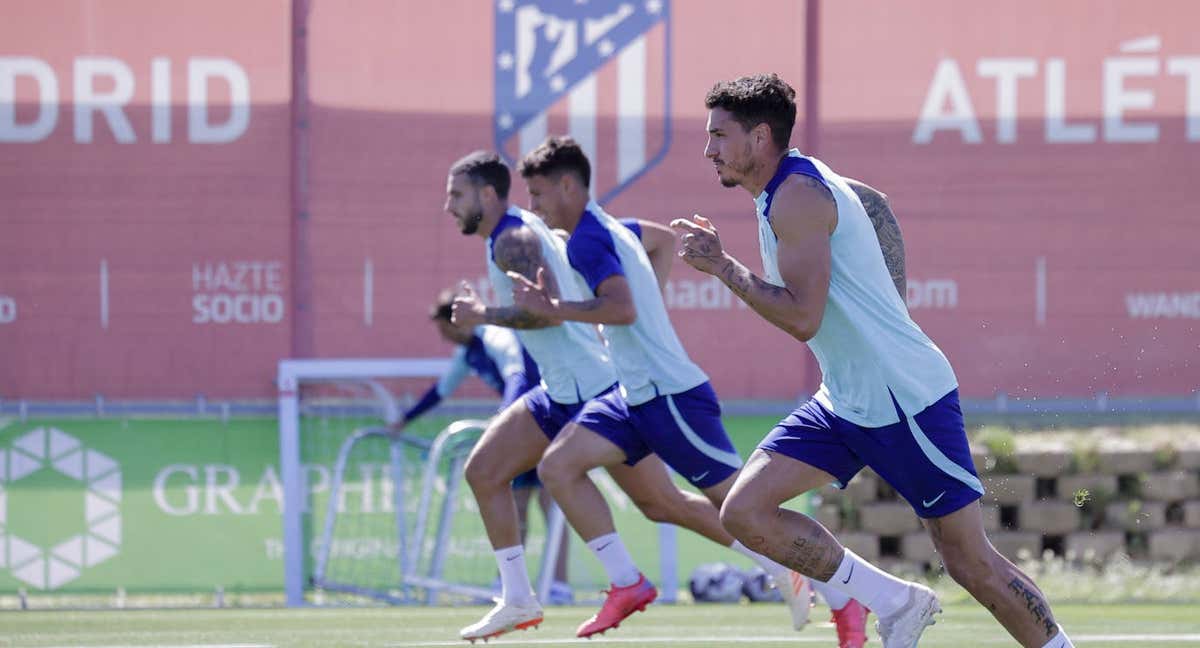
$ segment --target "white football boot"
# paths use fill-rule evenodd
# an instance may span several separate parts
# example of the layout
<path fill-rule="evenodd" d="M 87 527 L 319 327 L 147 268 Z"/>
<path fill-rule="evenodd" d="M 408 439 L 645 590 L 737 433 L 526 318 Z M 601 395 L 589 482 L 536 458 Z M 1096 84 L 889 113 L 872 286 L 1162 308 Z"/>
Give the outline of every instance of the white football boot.
<path fill-rule="evenodd" d="M 788 607 L 791 615 L 793 628 L 798 631 L 802 630 L 809 621 L 813 601 L 812 587 L 808 578 L 797 572 L 789 570 L 783 582 L 775 582 L 776 587 L 782 595 L 785 603 Z"/>
<path fill-rule="evenodd" d="M 930 588 L 914 583 L 909 585 L 909 601 L 901 610 L 886 618 L 880 618 L 876 623 L 876 629 L 881 639 L 883 648 L 916 648 L 918 641 L 925 628 L 936 623 L 934 616 L 942 611 L 936 594 Z"/>
<path fill-rule="evenodd" d="M 479 621 L 460 630 L 460 637 L 473 643 L 478 639 L 488 640 L 514 630 L 526 630 L 530 628 L 536 628 L 543 620 L 543 611 L 537 601 L 532 599 L 527 602 L 519 603 L 505 603 L 500 599 L 496 599 L 496 605 Z"/>

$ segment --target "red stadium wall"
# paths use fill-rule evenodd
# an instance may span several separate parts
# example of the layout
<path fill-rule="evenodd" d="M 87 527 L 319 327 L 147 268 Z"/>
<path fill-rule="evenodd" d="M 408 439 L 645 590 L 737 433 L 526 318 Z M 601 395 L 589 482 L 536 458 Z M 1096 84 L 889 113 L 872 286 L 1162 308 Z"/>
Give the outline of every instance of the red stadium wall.
<path fill-rule="evenodd" d="M 425 3 L 311 1 L 306 23 L 307 121 L 292 131 L 292 2 L 265 3 L 20 2 L 0 35 L 0 398 L 270 396 L 276 360 L 299 351 L 322 357 L 439 355 L 448 351 L 425 320 L 429 302 L 440 288 L 484 276 L 482 242 L 459 234 L 441 209 L 447 165 L 468 150 L 498 146 L 515 155 L 520 138 L 494 141 L 506 117 L 497 105 L 499 71 L 512 66 L 498 32 L 511 11 L 555 24 L 518 1 Z M 1200 269 L 1196 262 L 1200 229 L 1185 193 L 1200 164 L 1200 54 L 1185 30 L 1200 14 L 1190 3 L 1060 3 L 1029 2 L 983 10 L 951 2 L 888 4 L 845 0 L 820 3 L 819 138 L 806 143 L 799 123 L 792 141 L 889 194 L 907 238 L 911 312 L 954 362 L 965 395 L 1185 394 L 1200 385 Z M 708 3 L 644 3 L 662 16 L 636 42 L 590 73 L 598 193 L 612 193 L 612 213 L 663 221 L 697 212 L 714 219 L 732 252 L 758 267 L 752 205 L 744 191 L 721 189 L 704 158 L 704 93 L 715 79 L 773 70 L 804 91 L 805 4 L 782 0 L 745 4 L 734 14 Z M 816 386 L 810 354 L 747 310 L 712 280 L 677 263 L 667 301 L 685 344 L 725 398 L 791 398 Z M 562 132 L 578 123 L 581 82 L 544 108 L 545 132 Z M 623 154 L 608 145 L 635 131 L 641 138 L 632 181 Z M 633 131 L 625 99 L 632 87 L 642 103 Z M 293 222 L 291 190 L 298 182 L 304 215 Z M 303 232 L 301 255 L 292 256 L 294 227 Z M 511 199 L 524 205 L 527 196 L 517 180 Z M 293 286 L 304 308 L 294 322 Z"/>
<path fill-rule="evenodd" d="M 0 28 L 0 83 L 12 88 L 14 111 L 0 117 L 0 291 L 12 305 L 8 324 L 0 325 L 0 396 L 73 399 L 92 395 L 160 397 L 205 393 L 222 396 L 271 393 L 271 366 L 287 352 L 289 51 L 288 2 L 151 3 L 29 0 L 7 4 Z"/>
<path fill-rule="evenodd" d="M 465 278 L 477 285 L 486 283 L 483 240 L 461 235 L 443 209 L 447 168 L 467 151 L 493 147 L 493 68 L 495 61 L 492 14 L 471 1 L 435 3 L 419 16 L 408 15 L 392 1 L 380 0 L 356 4 L 316 3 L 312 15 L 310 74 L 313 106 L 311 224 L 315 351 L 319 356 L 397 356 L 447 353 L 449 349 L 426 322 L 429 305 L 438 291 Z M 757 256 L 751 200 L 745 194 L 722 189 L 711 179 L 709 163 L 703 158 L 705 112 L 702 97 L 715 79 L 748 73 L 779 58 L 787 64 L 771 63 L 785 76 L 802 84 L 803 42 L 793 36 L 803 32 L 803 5 L 786 1 L 782 19 L 767 27 L 769 38 L 744 52 L 745 58 L 714 61 L 712 46 L 729 29 L 756 30 L 754 16 L 720 17 L 717 6 L 672 4 L 670 92 L 647 95 L 647 130 L 666 128 L 663 95 L 671 96 L 671 145 L 662 160 L 609 204 L 614 214 L 666 221 L 698 211 L 728 223 L 723 235 L 744 257 Z M 670 302 L 673 320 L 693 358 L 709 372 L 724 397 L 793 398 L 814 375 L 806 351 L 763 323 L 721 287 L 680 262 L 674 270 Z M 598 137 L 615 137 L 617 75 L 610 66 L 597 73 Z M 612 152 L 601 148 L 594 156 L 600 192 L 616 175 Z M 548 132 L 566 132 L 570 117 L 561 102 L 549 109 Z M 510 198 L 519 205 L 529 204 L 523 184 L 516 176 Z M 666 39 L 648 41 L 648 74 Z M 374 295 L 368 308 L 363 291 L 369 259 Z M 440 26 L 454 23 L 458 39 L 450 44 Z M 346 47 L 348 33 L 359 46 Z M 788 44 L 782 50 L 767 40 Z"/>
<path fill-rule="evenodd" d="M 1029 398 L 1063 394 L 1186 394 L 1200 386 L 1200 222 L 1190 196 L 1200 165 L 1200 48 L 1187 25 L 1200 15 L 1200 6 L 1190 3 L 1011 2 L 984 6 L 945 1 L 921 3 L 921 12 L 905 10 L 906 3 L 823 2 L 820 153 L 833 168 L 875 184 L 890 195 L 904 231 L 909 262 L 909 303 L 915 318 L 951 358 L 965 393 L 984 396 L 997 392 Z"/>

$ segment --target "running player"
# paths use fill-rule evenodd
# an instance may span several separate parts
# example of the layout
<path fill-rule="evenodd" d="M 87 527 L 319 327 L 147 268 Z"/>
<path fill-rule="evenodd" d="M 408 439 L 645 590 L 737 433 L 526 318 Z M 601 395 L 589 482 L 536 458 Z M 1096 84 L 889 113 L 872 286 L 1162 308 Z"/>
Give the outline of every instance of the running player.
<path fill-rule="evenodd" d="M 488 273 L 501 306 L 485 307 L 466 283 L 452 307 L 452 323 L 469 328 L 488 323 L 518 330 L 520 341 L 539 367 L 543 380 L 492 420 L 468 457 L 464 474 L 477 502 L 501 574 L 501 595 L 496 605 L 481 620 L 462 629 L 459 635 L 466 640 L 487 639 L 513 630 L 535 627 L 542 622 L 543 612 L 532 591 L 520 538 L 511 481 L 537 464 L 549 442 L 586 401 L 615 388 L 616 373 L 593 327 L 571 323 L 560 324 L 511 306 L 511 281 L 504 272 L 516 272 L 533 277 L 535 269 L 545 266 L 544 274 L 556 293 L 575 294 L 580 290 L 565 260 L 565 245 L 534 216 L 507 204 L 510 171 L 496 155 L 478 151 L 459 160 L 449 170 L 446 206 L 463 235 L 478 235 L 486 240 Z"/>
<path fill-rule="evenodd" d="M 728 529 L 755 550 L 861 600 L 880 617 L 877 626 L 885 648 L 912 648 L 941 607 L 930 589 L 895 578 L 847 550 L 814 519 L 780 507 L 781 503 L 829 482 L 845 484 L 867 464 L 903 496 L 923 520 L 950 575 L 984 605 L 1023 647 L 1062 648 L 1074 645 L 1054 619 L 1044 595 L 1028 577 L 995 550 L 985 536 L 978 499 L 984 492 L 971 461 L 957 391 L 957 379 L 944 355 L 910 318 L 885 257 L 900 248 L 898 236 L 878 233 L 853 187 L 821 162 L 787 147 L 795 117 L 794 90 L 775 75 L 756 75 L 716 84 L 706 96 L 708 141 L 705 151 L 724 187 L 741 186 L 754 196 L 764 277 L 758 277 L 723 249 L 715 227 L 701 216 L 671 223 L 682 235 L 682 258 L 695 268 L 718 277 L 763 318 L 809 346 L 821 366 L 823 381 L 816 396 L 782 421 L 760 444 L 732 489 L 721 512 Z"/>
<path fill-rule="evenodd" d="M 595 326 L 571 322 L 561 323 L 512 306 L 511 271 L 533 280 L 538 267 L 542 269 L 542 284 L 554 295 L 577 301 L 587 288 L 568 264 L 565 244 L 537 216 L 508 204 L 509 170 L 496 154 L 480 151 L 460 159 L 449 170 L 446 207 L 462 233 L 486 239 L 489 276 L 501 306 L 485 306 L 467 285 L 452 307 L 452 321 L 467 328 L 486 323 L 518 329 L 518 336 L 541 370 L 543 381 L 491 421 L 468 460 L 464 474 L 474 494 L 500 569 L 503 592 L 496 606 L 478 622 L 461 629 L 463 639 L 483 639 L 541 624 L 543 613 L 532 592 L 519 539 L 510 481 L 537 464 L 548 444 L 588 400 L 615 389 L 616 375 Z M 702 497 L 676 489 L 660 460 L 649 458 L 632 467 L 614 467 L 608 472 L 649 519 L 683 526 L 716 541 L 728 537 L 710 503 Z M 658 593 L 639 573 L 635 576 L 639 586 L 611 590 L 605 606 L 620 613 L 605 619 L 614 625 L 638 608 L 644 608 Z M 589 544 L 613 582 L 622 581 L 633 563 L 620 540 Z"/>
<path fill-rule="evenodd" d="M 619 222 L 589 198 L 590 161 L 571 137 L 551 137 L 523 159 L 519 170 L 528 185 L 532 209 L 551 226 L 568 232 L 567 253 L 572 267 L 586 279 L 592 300 L 580 301 L 553 298 L 538 281 L 514 275 L 516 305 L 548 319 L 603 324 L 624 394 L 608 394 L 586 405 L 577 419 L 549 448 L 538 469 L 548 488 L 559 501 L 570 522 L 585 540 L 606 541 L 615 535 L 603 500 L 586 473 L 596 466 L 633 465 L 655 453 L 708 497 L 716 511 L 726 496 L 742 463 L 720 421 L 720 405 L 705 373 L 688 358 L 670 322 L 659 287 L 670 267 L 662 262 L 663 249 L 675 250 L 669 229 L 648 221 Z M 729 536 L 720 542 L 752 558 L 766 569 L 790 604 L 795 629 L 801 629 L 809 616 L 809 599 L 803 579 L 792 580 L 792 571 L 752 551 Z M 859 605 L 848 609 L 839 591 L 829 591 L 829 600 L 845 613 L 834 616 L 861 635 L 865 614 Z"/>

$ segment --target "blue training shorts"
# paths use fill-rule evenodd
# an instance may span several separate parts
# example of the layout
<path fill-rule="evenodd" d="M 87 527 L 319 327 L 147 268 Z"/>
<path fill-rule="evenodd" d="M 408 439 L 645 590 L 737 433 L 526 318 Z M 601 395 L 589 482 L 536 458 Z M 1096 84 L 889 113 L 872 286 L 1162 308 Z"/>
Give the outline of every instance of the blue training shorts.
<path fill-rule="evenodd" d="M 900 422 L 879 428 L 864 428 L 837 416 L 814 399 L 810 400 L 779 423 L 759 445 L 760 449 L 785 455 L 823 470 L 834 476 L 841 488 L 865 465 L 870 467 L 906 499 L 920 518 L 935 518 L 945 516 L 980 498 L 984 491 L 972 462 L 956 388 L 916 415 L 905 413 L 892 397 Z"/>
<path fill-rule="evenodd" d="M 512 482 L 512 488 L 516 489 L 521 488 L 536 488 L 542 486 L 537 473 L 536 467 L 516 477 Z"/>
<path fill-rule="evenodd" d="M 619 447 L 626 455 L 625 463 L 632 466 L 651 453 L 656 454 L 697 488 L 707 488 L 723 481 L 743 465 L 721 422 L 719 401 L 710 384 L 706 382 L 687 391 L 671 395 L 662 395 L 642 404 L 629 406 L 619 391 L 612 391 L 588 402 L 575 418 L 576 422 L 599 434 Z"/>
<path fill-rule="evenodd" d="M 563 404 L 551 399 L 544 386 L 539 384 L 526 392 L 522 398 L 542 432 L 552 441 L 566 424 L 574 419 L 588 401 L 570 404 Z M 594 400 L 602 398 L 615 392 L 619 397 L 618 385 L 614 384 L 596 396 Z"/>

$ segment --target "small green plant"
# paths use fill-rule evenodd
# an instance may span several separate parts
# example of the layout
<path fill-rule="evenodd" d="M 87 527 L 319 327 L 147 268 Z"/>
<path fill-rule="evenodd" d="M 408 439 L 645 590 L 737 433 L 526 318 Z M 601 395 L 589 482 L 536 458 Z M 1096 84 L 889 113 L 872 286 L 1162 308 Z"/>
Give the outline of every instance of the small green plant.
<path fill-rule="evenodd" d="M 993 426 L 985 426 L 979 430 L 975 440 L 987 449 L 989 456 L 987 464 L 990 472 L 1005 474 L 1012 474 L 1018 472 L 1015 458 L 1016 450 L 1016 441 L 1015 436 L 1011 430 Z"/>
<path fill-rule="evenodd" d="M 1077 439 L 1073 447 L 1072 462 L 1073 473 L 1090 473 L 1095 472 L 1099 469 L 1100 463 L 1100 457 L 1098 444 L 1094 440 L 1082 439 Z"/>
<path fill-rule="evenodd" d="M 1153 456 L 1154 466 L 1156 470 L 1161 470 L 1169 468 L 1175 464 L 1179 453 L 1177 448 L 1169 442 L 1161 442 L 1154 446 Z"/>

